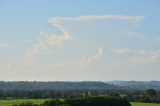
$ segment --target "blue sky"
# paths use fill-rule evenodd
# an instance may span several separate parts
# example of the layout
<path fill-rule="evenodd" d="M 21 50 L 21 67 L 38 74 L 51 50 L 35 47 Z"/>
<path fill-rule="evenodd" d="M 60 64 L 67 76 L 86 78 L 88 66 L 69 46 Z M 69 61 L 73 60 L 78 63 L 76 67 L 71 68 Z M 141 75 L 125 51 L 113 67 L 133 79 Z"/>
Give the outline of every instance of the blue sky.
<path fill-rule="evenodd" d="M 118 0 L 120 1 L 112 0 L 87 0 L 33 0 L 0 0 L 0 80 L 40 80 L 44 81 L 59 80 L 75 81 L 90 80 L 98 80 L 102 81 L 113 80 L 160 80 L 159 76 L 160 74 L 160 20 L 160 0 Z"/>

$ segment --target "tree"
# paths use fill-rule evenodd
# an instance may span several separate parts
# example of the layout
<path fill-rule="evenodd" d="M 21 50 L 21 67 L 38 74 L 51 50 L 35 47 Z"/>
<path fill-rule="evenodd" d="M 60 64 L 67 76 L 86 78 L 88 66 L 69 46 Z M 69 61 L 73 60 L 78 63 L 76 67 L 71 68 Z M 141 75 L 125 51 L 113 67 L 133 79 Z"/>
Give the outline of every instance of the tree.
<path fill-rule="evenodd" d="M 145 94 L 148 96 L 153 97 L 157 96 L 157 91 L 153 89 L 149 89 L 145 91 Z"/>

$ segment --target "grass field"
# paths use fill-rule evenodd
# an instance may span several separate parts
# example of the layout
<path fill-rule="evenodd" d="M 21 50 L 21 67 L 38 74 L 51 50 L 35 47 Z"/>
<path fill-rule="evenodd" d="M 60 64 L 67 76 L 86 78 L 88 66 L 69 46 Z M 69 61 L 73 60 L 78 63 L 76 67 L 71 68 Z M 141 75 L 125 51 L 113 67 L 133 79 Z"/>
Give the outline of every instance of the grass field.
<path fill-rule="evenodd" d="M 41 104 L 42 103 L 46 100 L 49 100 L 47 99 L 15 99 L 11 100 L 0 100 L 0 106 L 12 106 L 14 104 L 19 104 L 25 102 L 32 102 L 37 104 Z"/>
<path fill-rule="evenodd" d="M 148 103 L 138 103 L 132 102 L 132 104 L 131 102 L 132 106 L 160 106 L 160 104 Z"/>
<path fill-rule="evenodd" d="M 11 100 L 0 100 L 0 106 L 12 106 L 13 104 L 17 104 L 25 102 L 32 102 L 37 104 L 41 104 L 42 103 L 46 100 L 50 100 L 48 99 L 15 99 Z M 160 106 L 160 104 L 148 103 L 138 103 L 132 102 L 132 104 L 131 102 L 132 106 Z"/>

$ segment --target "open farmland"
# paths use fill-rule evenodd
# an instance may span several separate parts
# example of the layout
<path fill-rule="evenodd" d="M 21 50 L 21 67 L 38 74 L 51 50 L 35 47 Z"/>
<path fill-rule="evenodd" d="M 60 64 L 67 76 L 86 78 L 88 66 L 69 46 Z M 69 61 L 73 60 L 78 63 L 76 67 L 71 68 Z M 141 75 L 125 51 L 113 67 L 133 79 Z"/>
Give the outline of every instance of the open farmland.
<path fill-rule="evenodd" d="M 131 102 L 132 106 L 160 106 L 160 104 L 150 103 L 138 103 L 132 102 L 132 104 Z"/>
<path fill-rule="evenodd" d="M 37 104 L 41 104 L 42 103 L 46 100 L 50 100 L 48 99 L 14 99 L 10 100 L 0 100 L 0 106 L 12 106 L 14 104 L 19 104 L 25 102 L 32 102 Z M 160 104 L 150 103 L 143 103 L 131 102 L 131 105 L 134 106 L 160 106 Z"/>
<path fill-rule="evenodd" d="M 25 102 L 32 102 L 37 104 L 41 104 L 42 103 L 46 100 L 49 100 L 47 99 L 13 99 L 9 100 L 0 100 L 0 106 L 12 106 L 14 104 L 19 104 Z"/>

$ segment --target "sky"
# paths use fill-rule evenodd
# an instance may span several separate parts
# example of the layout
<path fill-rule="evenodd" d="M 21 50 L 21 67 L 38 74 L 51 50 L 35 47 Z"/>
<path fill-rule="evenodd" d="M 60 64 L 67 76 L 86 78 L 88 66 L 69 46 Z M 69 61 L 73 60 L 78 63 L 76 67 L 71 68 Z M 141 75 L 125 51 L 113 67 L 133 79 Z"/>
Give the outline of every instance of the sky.
<path fill-rule="evenodd" d="M 145 81 L 152 80 L 160 80 L 160 11 L 160 0 L 0 0 L 0 80 L 9 81 L 100 81 L 123 80 L 141 80 Z"/>

